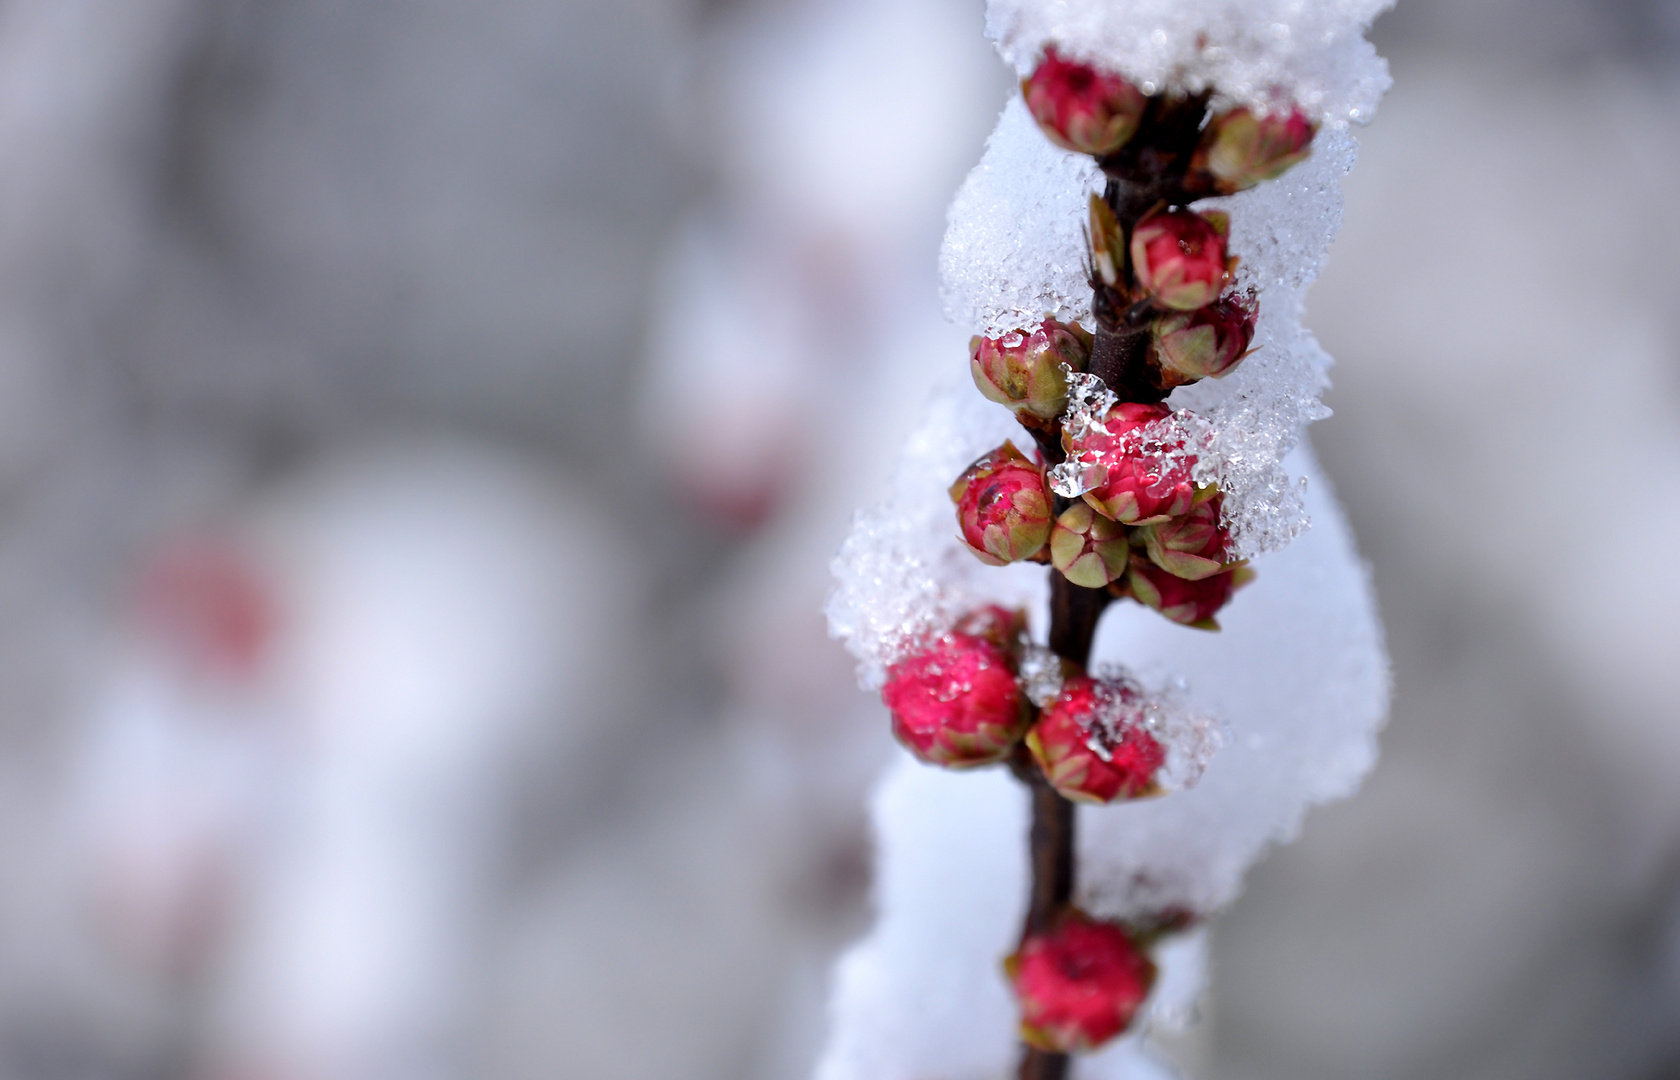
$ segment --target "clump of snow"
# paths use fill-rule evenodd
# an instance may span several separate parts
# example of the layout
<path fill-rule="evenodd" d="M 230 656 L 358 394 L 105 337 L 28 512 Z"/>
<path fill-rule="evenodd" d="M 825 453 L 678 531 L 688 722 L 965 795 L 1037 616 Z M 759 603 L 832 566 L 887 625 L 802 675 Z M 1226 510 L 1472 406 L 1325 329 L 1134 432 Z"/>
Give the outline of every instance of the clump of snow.
<path fill-rule="evenodd" d="M 1101 174 L 1092 158 L 1057 148 L 1043 136 L 1018 93 L 1005 106 L 981 160 L 959 189 L 948 211 L 948 227 L 940 257 L 942 293 L 948 318 L 993 338 L 1036 326 L 1048 315 L 1064 322 L 1089 322 L 1092 291 L 1087 279 L 1085 225 L 1089 194 L 1101 186 Z"/>
<path fill-rule="evenodd" d="M 1054 0 L 989 0 L 986 29 L 1004 57 L 1023 76 L 1030 73 L 1048 43 L 1069 57 L 1095 63 L 1126 76 L 1149 94 L 1171 85 L 1192 90 L 1212 88 L 1227 102 L 1266 105 L 1282 95 L 1331 125 L 1368 122 L 1391 82 L 1386 65 L 1363 35 L 1369 25 L 1393 0 L 1141 0 Z"/>
<path fill-rule="evenodd" d="M 968 384 L 946 388 L 932 401 L 922 427 L 913 436 L 896 471 L 889 497 L 881 504 L 859 512 L 831 567 L 837 582 L 825 608 L 831 635 L 840 639 L 858 660 L 860 680 L 867 690 L 881 686 L 888 668 L 921 642 L 947 629 L 964 612 L 990 602 L 1010 607 L 1026 606 L 1042 592 L 1043 565 L 1024 562 L 1001 568 L 985 566 L 959 541 L 955 509 L 946 490 L 969 462 L 1011 438 L 1019 447 L 1033 444 L 1008 411 L 991 404 Z"/>

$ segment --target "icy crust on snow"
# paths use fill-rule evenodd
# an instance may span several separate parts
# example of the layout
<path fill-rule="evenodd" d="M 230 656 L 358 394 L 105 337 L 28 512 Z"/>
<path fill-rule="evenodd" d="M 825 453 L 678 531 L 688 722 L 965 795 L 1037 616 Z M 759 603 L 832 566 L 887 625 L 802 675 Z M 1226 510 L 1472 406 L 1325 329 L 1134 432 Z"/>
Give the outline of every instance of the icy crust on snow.
<path fill-rule="evenodd" d="M 1224 101 L 1264 106 L 1280 98 L 1290 99 L 1331 126 L 1368 122 L 1391 82 L 1386 64 L 1362 34 L 1390 0 L 1057 0 L 990 0 L 987 7 L 986 31 L 1004 57 L 1023 77 L 1030 73 L 1048 43 L 1064 55 L 1098 64 L 1125 76 L 1150 94 L 1168 85 L 1193 90 L 1212 87 Z"/>
<path fill-rule="evenodd" d="M 1304 446 L 1287 463 L 1312 480 L 1306 499 L 1317 525 L 1287 549 L 1259 560 L 1259 576 L 1220 614 L 1224 631 L 1212 634 L 1173 625 L 1134 604 L 1117 605 L 1104 616 L 1094 648 L 1097 665 L 1122 661 L 1138 672 L 1179 672 L 1188 679 L 1187 703 L 1225 720 L 1226 741 L 1195 788 L 1118 806 L 1079 808 L 1080 905 L 1102 917 L 1126 917 L 1176 905 L 1209 914 L 1236 897 L 1245 870 L 1271 845 L 1293 838 L 1308 807 L 1351 794 L 1375 761 L 1375 735 L 1387 711 L 1388 669 L 1368 577 L 1332 497 Z M 1006 1076 L 1013 1060 L 1015 1013 L 998 962 L 1016 943 L 1027 887 L 1027 807 L 1021 787 L 1002 769 L 955 773 L 919 765 L 904 756 L 889 771 L 873 803 L 878 857 L 875 928 L 840 962 L 833 991 L 830 1040 L 817 1080 L 987 1080 Z M 1148 1007 L 1146 1026 L 1190 1018 L 1200 989 L 1200 965 L 1193 936 L 1162 956 L 1163 980 Z M 1075 1064 L 1078 1080 L 1128 1080 L 1173 1075 L 1136 1036 Z M 1046 572 L 1035 566 L 1035 619 L 1044 617 Z"/>
<path fill-rule="evenodd" d="M 1047 314 L 1063 322 L 1090 322 L 1091 289 L 1085 268 L 1087 245 L 1085 230 L 1088 195 L 1102 186 L 1101 173 L 1091 157 L 1062 150 L 1047 141 L 1018 94 L 1014 94 L 1004 109 L 979 162 L 960 187 L 948 211 L 948 226 L 940 256 L 943 301 L 948 318 L 983 335 L 997 337 L 1013 330 L 1036 326 Z"/>

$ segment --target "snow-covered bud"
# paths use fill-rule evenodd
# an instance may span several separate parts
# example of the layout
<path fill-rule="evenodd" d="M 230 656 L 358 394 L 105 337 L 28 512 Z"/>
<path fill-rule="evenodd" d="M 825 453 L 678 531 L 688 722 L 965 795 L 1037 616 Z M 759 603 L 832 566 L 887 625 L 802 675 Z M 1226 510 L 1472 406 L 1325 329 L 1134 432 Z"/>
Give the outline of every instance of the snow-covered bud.
<path fill-rule="evenodd" d="M 1228 602 L 1235 590 L 1253 579 L 1254 572 L 1246 566 L 1239 566 L 1196 580 L 1187 579 L 1160 567 L 1147 558 L 1133 556 L 1126 580 L 1130 594 L 1140 602 L 1176 622 L 1199 629 L 1216 630 L 1220 628 L 1214 616 Z"/>
<path fill-rule="evenodd" d="M 1168 448 L 1179 452 L 1163 453 L 1160 447 L 1151 447 L 1137 431 L 1173 414 L 1163 405 L 1123 402 L 1110 407 L 1101 424 L 1087 426 L 1081 430 L 1063 429 L 1063 444 L 1069 460 L 1090 468 L 1101 479 L 1083 495 L 1086 502 L 1105 516 L 1126 525 L 1142 525 L 1165 521 L 1189 512 L 1196 492 L 1190 474 L 1196 457 L 1181 452 L 1183 447 Z"/>
<path fill-rule="evenodd" d="M 1049 543 L 1052 563 L 1071 583 L 1088 588 L 1102 588 L 1125 573 L 1129 562 L 1130 547 L 1124 526 L 1095 512 L 1089 505 L 1079 502 L 1072 505 L 1058 517 L 1052 529 Z"/>
<path fill-rule="evenodd" d="M 1048 930 L 1027 935 L 1018 952 L 1004 961 L 1020 1010 L 1022 1040 L 1040 1049 L 1060 1053 L 1091 1051 L 1126 1030 L 1152 987 L 1156 974 L 1155 965 L 1120 926 L 1097 920 L 1070 908 Z"/>
<path fill-rule="evenodd" d="M 997 605 L 987 605 L 966 613 L 954 625 L 952 633 L 986 640 L 1003 649 L 1007 654 L 1014 656 L 1021 643 L 1021 637 L 1026 627 L 1025 611 L 1018 609 L 1010 609 Z"/>
<path fill-rule="evenodd" d="M 1158 567 L 1180 578 L 1197 582 L 1226 570 L 1229 559 L 1230 536 L 1220 523 L 1222 496 L 1215 493 L 1210 499 L 1198 503 L 1185 515 L 1137 530 L 1136 539 L 1141 541 L 1150 560 Z M 1053 553 L 1055 539 L 1052 535 Z"/>
<path fill-rule="evenodd" d="M 894 736 L 922 762 L 950 767 L 965 767 L 993 763 L 1006 757 L 1021 736 L 1031 715 L 1012 668 L 1007 647 L 985 637 L 955 632 L 942 636 L 927 650 L 893 665 L 882 691 L 882 699 L 891 712 Z"/>
<path fill-rule="evenodd" d="M 1036 556 L 1046 544 L 1052 524 L 1051 501 L 1043 469 L 1022 455 L 1010 441 L 974 461 L 948 491 L 955 504 L 962 538 L 978 558 L 989 565 L 1002 565 Z"/>
<path fill-rule="evenodd" d="M 1065 61 L 1053 48 L 1047 48 L 1042 62 L 1021 85 L 1026 104 L 1048 139 L 1065 149 L 1100 157 L 1117 152 L 1136 132 L 1146 104 L 1145 96 L 1127 80 L 1081 63 Z"/>
<path fill-rule="evenodd" d="M 1151 211 L 1134 227 L 1130 250 L 1136 283 L 1140 289 L 1159 304 L 1172 310 L 1191 310 L 1205 306 L 1217 299 L 1228 279 L 1229 269 L 1225 247 L 1228 217 L 1220 212 L 1197 213 L 1183 209 Z"/>
<path fill-rule="evenodd" d="M 1318 127 L 1301 110 L 1292 107 L 1289 112 L 1257 115 L 1246 106 L 1211 118 L 1192 162 L 1191 170 L 1207 175 L 1216 191 L 1225 194 L 1237 192 L 1278 176 L 1307 157 Z"/>
<path fill-rule="evenodd" d="M 1077 675 L 1065 680 L 1060 694 L 1045 709 L 1025 739 L 1028 747 L 1047 780 L 1063 797 L 1076 802 L 1105 803 L 1157 794 L 1156 775 L 1166 760 L 1165 750 L 1144 725 L 1146 715 L 1141 695 L 1129 684 Z"/>
<path fill-rule="evenodd" d="M 1187 312 L 1175 312 L 1161 316 L 1152 325 L 1152 356 L 1162 372 L 1162 383 L 1168 387 L 1226 374 L 1246 353 L 1253 336 L 1256 314 L 1254 305 L 1226 296 L 1209 305 Z"/>
<path fill-rule="evenodd" d="M 1053 422 L 1065 409 L 1067 394 L 1066 369 L 1083 372 L 1090 351 L 1091 335 L 1076 324 L 1063 324 L 1048 318 L 1035 331 L 1014 331 L 997 338 L 975 337 L 970 340 L 971 373 L 978 389 L 987 399 L 1008 406 L 1024 421 Z"/>

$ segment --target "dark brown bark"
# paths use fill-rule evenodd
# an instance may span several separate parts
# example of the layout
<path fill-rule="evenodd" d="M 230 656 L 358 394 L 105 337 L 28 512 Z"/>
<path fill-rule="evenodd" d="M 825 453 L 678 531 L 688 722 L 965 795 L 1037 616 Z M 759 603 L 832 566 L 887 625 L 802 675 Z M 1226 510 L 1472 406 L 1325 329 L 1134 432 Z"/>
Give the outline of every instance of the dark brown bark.
<path fill-rule="evenodd" d="M 1205 194 L 1187 187 L 1187 169 L 1198 142 L 1208 97 L 1206 93 L 1187 96 L 1163 95 L 1151 100 L 1137 133 L 1120 152 L 1099 162 L 1108 178 L 1104 194 L 1127 238 L 1140 218 L 1158 205 L 1182 206 Z M 1011 766 L 1032 794 L 1030 901 L 1022 936 L 1047 928 L 1071 900 L 1076 882 L 1074 806 L 1051 787 L 1021 747 Z M 1096 282 L 1093 309 L 1098 324 L 1087 372 L 1100 377 L 1121 401 L 1155 403 L 1167 396 L 1148 362 L 1149 324 L 1155 313 L 1145 304 L 1117 311 L 1127 300 Z M 1077 587 L 1052 569 L 1050 649 L 1082 667 L 1086 666 L 1100 616 L 1112 598 L 1108 592 Z M 1018 1072 L 1019 1080 L 1064 1080 L 1069 1067 L 1069 1056 L 1024 1046 Z M 1052 466 L 1063 459 L 1059 428 L 1033 432 L 1044 459 Z M 1054 510 L 1060 515 L 1070 501 L 1057 497 Z M 1122 278 L 1131 278 L 1128 253 Z"/>
<path fill-rule="evenodd" d="M 1075 883 L 1075 806 L 1055 791 L 1029 758 L 1015 771 L 1031 792 L 1030 863 L 1032 877 L 1023 935 L 1046 930 L 1071 900 Z M 1059 573 L 1051 570 L 1051 648 L 1055 653 L 1084 667 L 1088 660 L 1098 621 L 1111 598 L 1106 591 L 1089 589 L 1071 584 Z M 1024 1046 L 1018 1073 L 1019 1080 L 1062 1080 L 1067 1073 L 1068 1056 Z"/>

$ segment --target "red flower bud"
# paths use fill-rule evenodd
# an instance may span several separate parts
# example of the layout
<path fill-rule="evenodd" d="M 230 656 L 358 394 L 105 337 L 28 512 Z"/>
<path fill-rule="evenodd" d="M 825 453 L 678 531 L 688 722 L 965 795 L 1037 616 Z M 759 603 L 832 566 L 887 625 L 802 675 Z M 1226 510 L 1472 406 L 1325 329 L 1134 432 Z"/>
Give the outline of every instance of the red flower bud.
<path fill-rule="evenodd" d="M 1156 210 L 1146 215 L 1134 228 L 1130 249 L 1136 283 L 1141 290 L 1163 307 L 1176 310 L 1191 310 L 1208 305 L 1218 298 L 1229 276 L 1225 247 L 1226 216 L 1219 213 L 1198 214 L 1187 210 Z"/>
<path fill-rule="evenodd" d="M 1173 386 L 1224 375 L 1245 355 L 1253 335 L 1256 313 L 1254 306 L 1226 296 L 1207 306 L 1188 312 L 1175 312 L 1157 318 L 1152 326 L 1152 356 L 1162 372 L 1164 386 Z"/>
<path fill-rule="evenodd" d="M 1047 542 L 1052 522 L 1050 497 L 1042 468 L 1022 455 L 1009 441 L 972 463 L 948 491 L 957 508 L 962 539 L 981 560 L 992 566 L 1035 557 Z"/>
<path fill-rule="evenodd" d="M 951 767 L 978 766 L 1004 759 L 1021 736 L 1031 716 L 1011 666 L 1008 648 L 986 637 L 954 632 L 941 636 L 930 649 L 893 665 L 882 691 L 882 700 L 891 711 L 894 736 L 922 762 Z"/>
<path fill-rule="evenodd" d="M 1229 600 L 1236 589 L 1253 579 L 1253 571 L 1245 566 L 1239 566 L 1196 580 L 1190 580 L 1163 569 L 1147 559 L 1134 556 L 1127 577 L 1127 586 L 1132 596 L 1140 602 L 1176 622 L 1200 629 L 1217 630 L 1219 626 L 1214 616 Z"/>
<path fill-rule="evenodd" d="M 962 616 L 953 627 L 952 633 L 984 639 L 996 645 L 1012 656 L 1016 653 L 1026 626 L 1025 612 L 1021 610 L 1011 610 L 998 605 L 988 605 L 969 612 Z"/>
<path fill-rule="evenodd" d="M 1065 61 L 1050 47 L 1034 73 L 1021 84 L 1028 108 L 1049 140 L 1066 149 L 1099 157 L 1117 152 L 1135 133 L 1147 102 L 1144 96 L 1124 78 L 1099 71 L 1086 64 Z"/>
<path fill-rule="evenodd" d="M 1195 493 L 1190 472 L 1196 457 L 1182 453 L 1182 444 L 1165 447 L 1152 446 L 1138 431 L 1146 426 L 1170 416 L 1172 412 L 1162 405 L 1122 402 L 1111 407 L 1099 425 L 1091 425 L 1077 432 L 1064 428 L 1063 443 L 1069 461 L 1096 468 L 1102 479 L 1083 496 L 1087 503 L 1104 515 L 1123 524 L 1138 525 L 1162 522 L 1190 511 Z"/>
<path fill-rule="evenodd" d="M 1308 156 L 1318 125 L 1310 121 L 1300 109 L 1292 107 L 1289 112 L 1257 115 L 1247 107 L 1239 108 L 1217 116 L 1209 122 L 1192 162 L 1192 171 L 1204 173 L 1220 193 L 1232 193 L 1276 177 Z"/>
<path fill-rule="evenodd" d="M 1106 803 L 1156 794 L 1159 790 L 1155 776 L 1166 760 L 1165 750 L 1144 725 L 1147 717 L 1143 696 L 1130 684 L 1078 675 L 1065 680 L 1060 694 L 1044 710 L 1025 741 L 1046 779 L 1064 797 L 1075 802 Z"/>
<path fill-rule="evenodd" d="M 1124 526 L 1098 514 L 1086 503 L 1078 502 L 1069 507 L 1054 523 L 1049 542 L 1052 563 L 1071 583 L 1088 588 L 1102 588 L 1126 572 L 1129 560 L 1130 547 Z"/>
<path fill-rule="evenodd" d="M 1061 1053 L 1090 1051 L 1126 1030 L 1151 989 L 1156 975 L 1155 965 L 1119 925 L 1097 921 L 1071 908 L 1046 931 L 1028 935 L 1017 952 L 1005 962 L 1021 1012 L 1021 1037 L 1039 1049 Z"/>
<path fill-rule="evenodd" d="M 1047 317 L 1038 329 L 1029 332 L 1015 331 L 998 338 L 971 338 L 971 373 L 980 392 L 990 400 L 1010 407 L 1023 420 L 1053 421 L 1060 416 L 1066 404 L 1067 384 L 1064 366 L 1073 371 L 1083 371 L 1089 353 L 1091 335 L 1076 324 L 1065 325 Z"/>
<path fill-rule="evenodd" d="M 1226 570 L 1229 559 L 1230 536 L 1220 523 L 1222 496 L 1216 493 L 1211 498 L 1196 505 L 1185 515 L 1137 530 L 1136 537 L 1143 544 L 1150 560 L 1158 567 L 1180 578 L 1197 582 Z"/>

